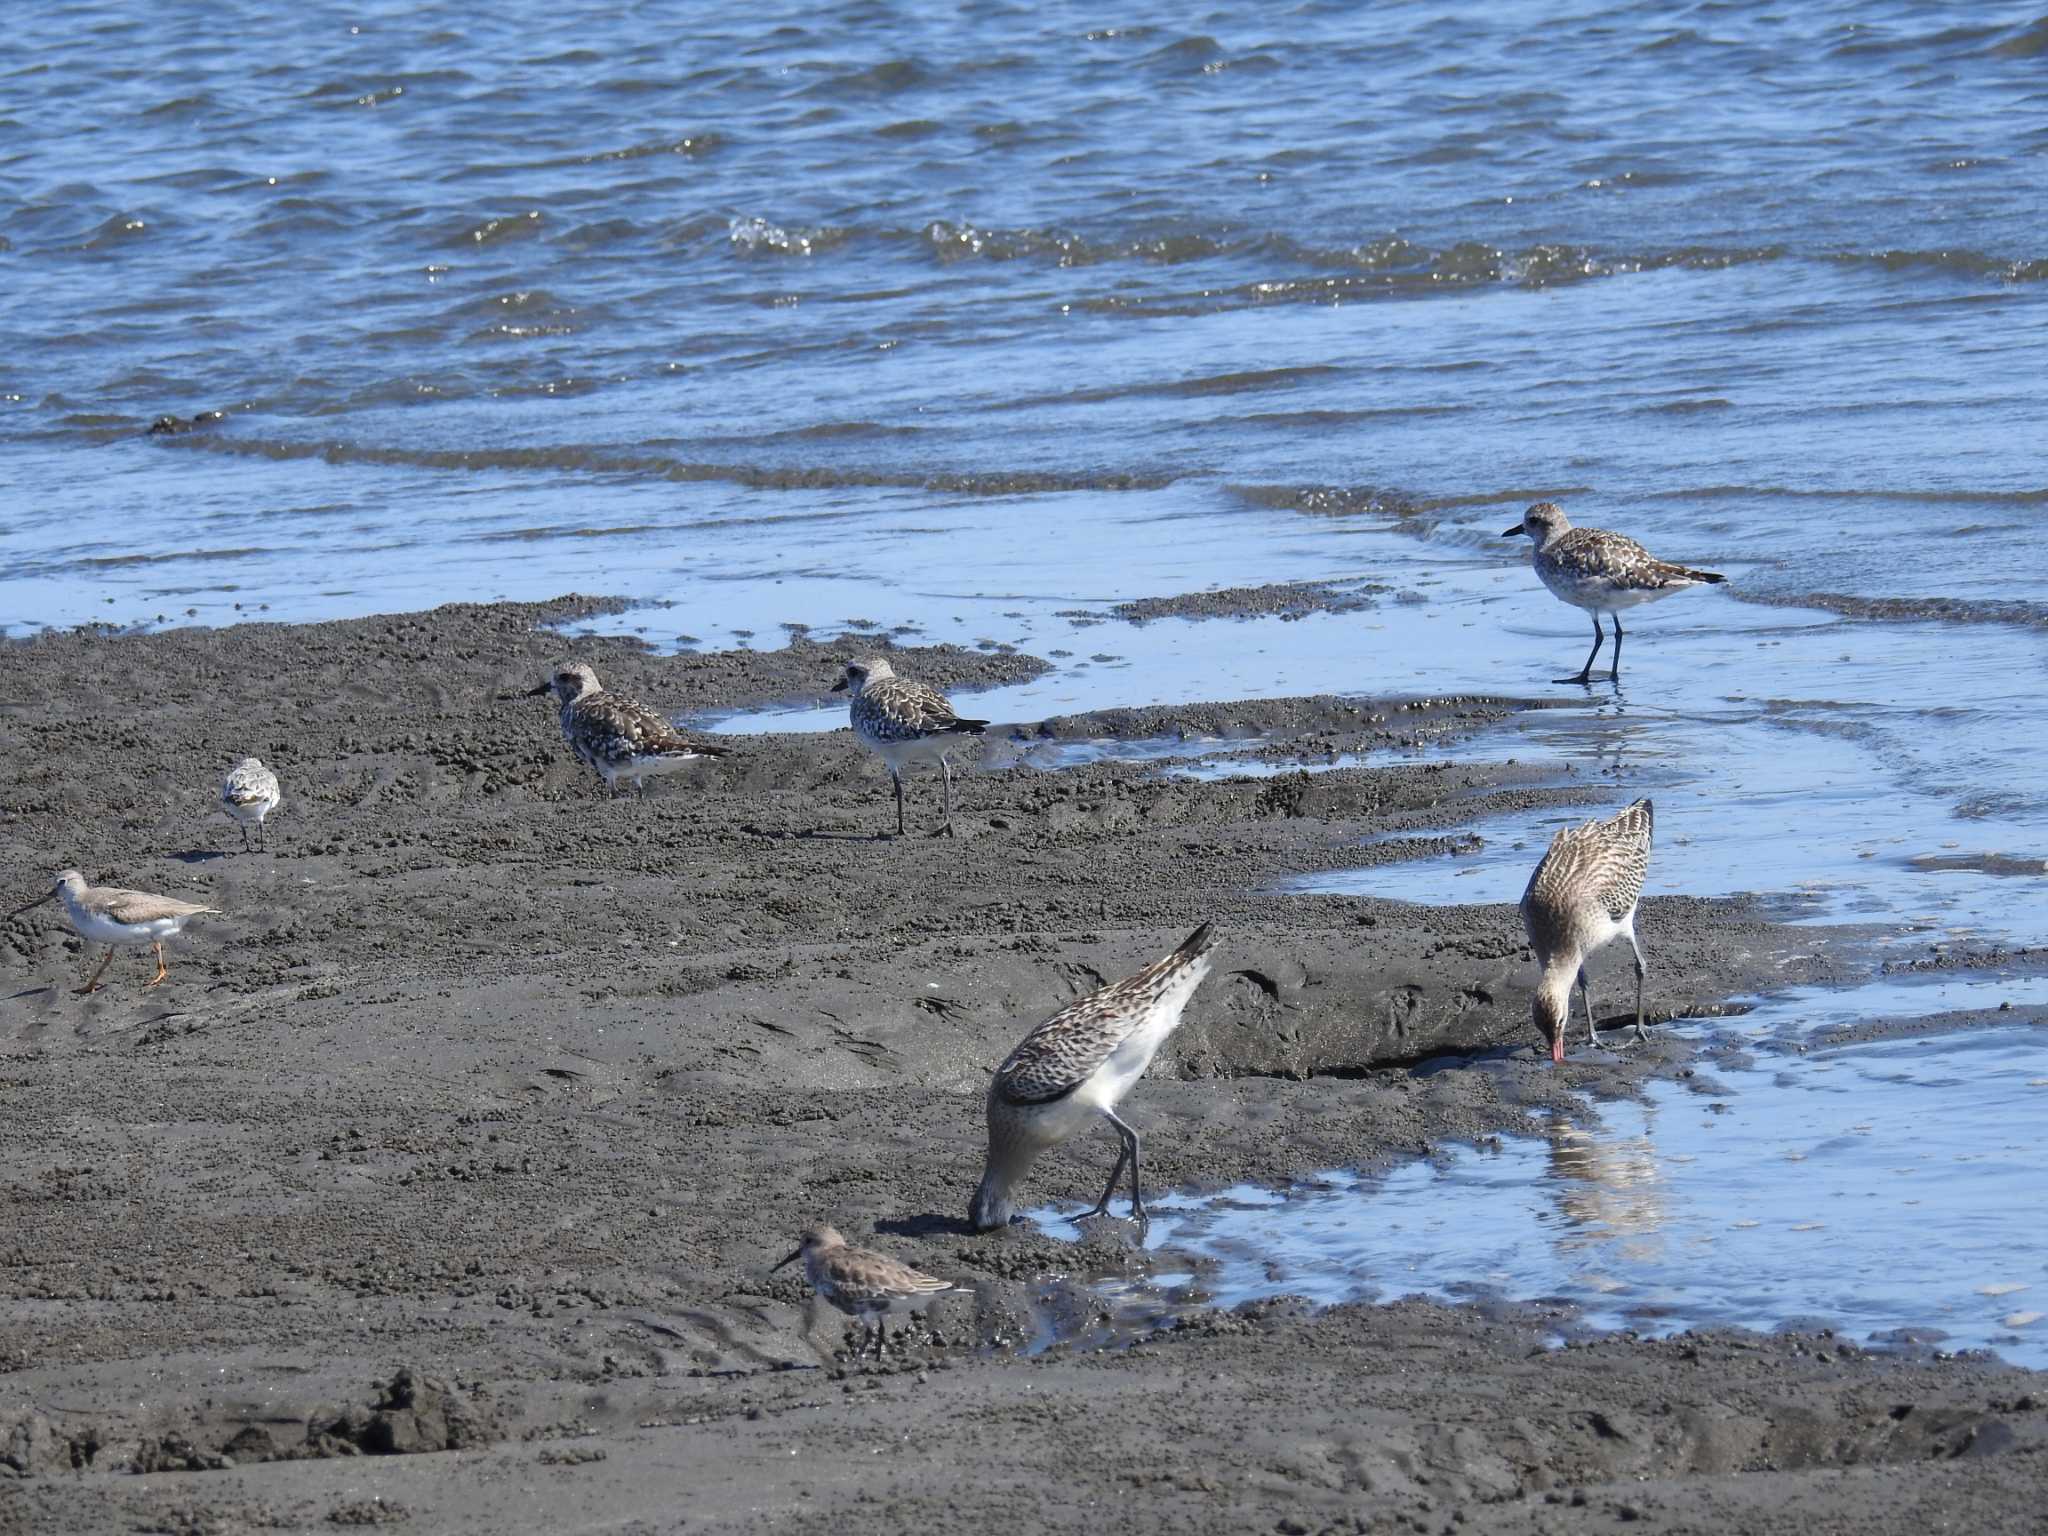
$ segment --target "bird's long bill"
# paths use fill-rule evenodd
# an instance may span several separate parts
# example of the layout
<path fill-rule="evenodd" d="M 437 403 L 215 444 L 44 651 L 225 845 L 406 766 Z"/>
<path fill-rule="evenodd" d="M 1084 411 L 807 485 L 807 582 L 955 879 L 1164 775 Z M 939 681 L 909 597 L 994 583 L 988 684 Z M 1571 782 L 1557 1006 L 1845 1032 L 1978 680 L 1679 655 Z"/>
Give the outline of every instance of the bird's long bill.
<path fill-rule="evenodd" d="M 1513 537 L 1522 535 L 1525 531 L 1523 524 L 1518 522 L 1516 525 L 1504 531 L 1501 537 Z"/>
<path fill-rule="evenodd" d="M 771 1273 L 779 1270 L 800 1258 L 803 1250 L 799 1247 L 771 1268 Z"/>
<path fill-rule="evenodd" d="M 538 685 L 521 693 L 518 697 L 531 697 L 544 695 L 552 692 L 552 682 L 544 681 Z"/>
<path fill-rule="evenodd" d="M 8 914 L 10 917 L 32 909 L 55 898 L 57 892 L 53 889 L 42 896 L 28 902 Z"/>
<path fill-rule="evenodd" d="M 829 691 L 836 692 L 845 691 L 848 687 L 848 683 L 846 677 L 841 677 L 838 681 L 832 684 Z"/>
<path fill-rule="evenodd" d="M 1551 1058 L 1554 1064 L 1563 1065 L 1565 1058 L 1565 1045 L 1562 1031 L 1552 1039 L 1551 1048 Z"/>

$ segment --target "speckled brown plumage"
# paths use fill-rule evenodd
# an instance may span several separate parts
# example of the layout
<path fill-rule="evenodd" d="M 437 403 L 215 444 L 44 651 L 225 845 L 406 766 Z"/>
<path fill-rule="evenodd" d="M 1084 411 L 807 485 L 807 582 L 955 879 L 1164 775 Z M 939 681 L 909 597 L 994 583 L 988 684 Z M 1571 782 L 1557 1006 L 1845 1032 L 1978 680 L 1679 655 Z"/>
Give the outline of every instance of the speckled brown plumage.
<path fill-rule="evenodd" d="M 636 700 L 604 689 L 588 665 L 563 666 L 536 692 L 553 691 L 560 705 L 560 725 L 565 740 L 580 760 L 598 772 L 614 791 L 619 779 L 628 777 L 644 787 L 644 776 L 697 758 L 727 755 L 729 748 L 680 732 L 668 718 Z"/>
<path fill-rule="evenodd" d="M 1175 951 L 1132 976 L 1073 1002 L 1030 1032 L 996 1070 L 990 1092 L 1007 1104 L 1018 1106 L 1043 1104 L 1067 1095 L 1101 1068 L 1120 1044 L 1138 1027 L 1181 972 L 1207 949 L 1212 925 L 1204 924 Z"/>
<path fill-rule="evenodd" d="M 806 1274 L 817 1296 L 863 1324 L 863 1354 L 866 1346 L 865 1328 L 872 1323 L 878 1355 L 883 1345 L 882 1319 L 893 1310 L 908 1310 L 957 1288 L 954 1282 L 934 1277 L 881 1253 L 850 1246 L 841 1233 L 829 1226 L 819 1226 L 805 1232 L 797 1249 L 775 1266 L 779 1268 L 802 1257 Z"/>
<path fill-rule="evenodd" d="M 1520 904 L 1525 928 L 1542 970 L 1534 1005 L 1538 1028 L 1551 1040 L 1553 1060 L 1562 1060 L 1563 1022 L 1569 1010 L 1569 989 L 1576 979 L 1586 1005 L 1589 1040 L 1598 1045 L 1584 969 L 1587 958 L 1617 937 L 1627 937 L 1635 956 L 1637 980 L 1637 1034 L 1643 1034 L 1642 990 L 1646 968 L 1634 930 L 1635 915 L 1647 873 L 1654 832 L 1654 805 L 1645 797 L 1605 820 L 1594 820 L 1558 831 L 1531 877 Z"/>
<path fill-rule="evenodd" d="M 1545 587 L 1558 599 L 1591 613 L 1596 640 L 1580 673 L 1568 681 L 1586 683 L 1604 640 L 1599 616 L 1607 614 L 1613 623 L 1614 648 L 1610 676 L 1618 682 L 1622 632 L 1619 611 L 1703 584 L 1723 583 L 1723 575 L 1658 559 L 1632 538 L 1605 530 L 1574 527 L 1556 503 L 1540 502 L 1528 507 L 1519 523 L 1504 531 L 1503 537 L 1528 536 L 1533 544 L 1533 567 Z"/>

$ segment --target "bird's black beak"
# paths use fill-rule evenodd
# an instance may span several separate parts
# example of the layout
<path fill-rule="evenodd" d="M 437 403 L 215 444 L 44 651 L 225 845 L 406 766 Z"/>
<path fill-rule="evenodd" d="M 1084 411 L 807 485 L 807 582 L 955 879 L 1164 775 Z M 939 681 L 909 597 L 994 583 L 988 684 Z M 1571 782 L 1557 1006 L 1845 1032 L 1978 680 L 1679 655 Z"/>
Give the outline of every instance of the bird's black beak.
<path fill-rule="evenodd" d="M 802 1256 L 801 1246 L 771 1268 L 771 1273 L 777 1271 L 795 1261 Z"/>
<path fill-rule="evenodd" d="M 1518 522 L 1517 524 L 1503 532 L 1502 537 L 1513 537 L 1522 535 L 1525 531 L 1524 525 Z"/>
<path fill-rule="evenodd" d="M 54 888 L 44 895 L 28 902 L 8 914 L 10 917 L 25 912 L 54 899 L 57 893 Z"/>
<path fill-rule="evenodd" d="M 520 697 L 531 697 L 544 695 L 552 692 L 552 682 L 544 681 L 535 687 L 524 692 Z"/>
<path fill-rule="evenodd" d="M 836 692 L 845 691 L 848 687 L 848 682 L 846 678 L 842 676 L 839 681 L 835 682 L 831 687 L 829 691 Z"/>

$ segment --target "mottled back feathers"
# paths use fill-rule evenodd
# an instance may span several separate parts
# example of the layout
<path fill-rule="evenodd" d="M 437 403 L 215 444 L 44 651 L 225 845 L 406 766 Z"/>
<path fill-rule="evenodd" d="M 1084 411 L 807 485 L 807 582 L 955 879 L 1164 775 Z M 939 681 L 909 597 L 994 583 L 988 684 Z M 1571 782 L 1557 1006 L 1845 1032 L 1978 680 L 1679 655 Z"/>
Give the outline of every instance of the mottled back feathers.
<path fill-rule="evenodd" d="M 1538 569 L 1576 581 L 1605 581 L 1633 591 L 1652 592 L 1726 580 L 1723 576 L 1658 559 L 1633 538 L 1601 529 L 1573 527 L 1551 539 L 1536 555 Z"/>
<path fill-rule="evenodd" d="M 1644 883 L 1653 839 L 1654 815 L 1652 802 L 1647 798 L 1636 801 L 1608 820 L 1593 820 L 1558 831 L 1532 875 L 1520 905 L 1532 939 L 1544 948 L 1554 947 L 1543 940 L 1575 925 L 1578 914 L 1599 911 L 1615 922 L 1621 922 L 1636 908 Z"/>
<path fill-rule="evenodd" d="M 981 734 L 990 722 L 959 718 L 948 700 L 937 690 L 916 680 L 893 676 L 868 680 L 850 704 L 851 723 L 857 731 L 878 741 L 890 742 L 943 734 Z"/>
<path fill-rule="evenodd" d="M 594 768 L 627 766 L 643 759 L 667 756 L 722 756 L 730 749 L 682 734 L 665 716 L 626 696 L 601 690 L 563 706 L 561 723 L 565 739 Z"/>
<path fill-rule="evenodd" d="M 1005 1103 L 1020 1106 L 1049 1103 L 1070 1094 L 1102 1067 L 1123 1041 L 1143 1022 L 1150 1007 L 1164 995 L 1177 976 L 1209 950 L 1213 926 L 1205 923 L 1172 953 L 1134 975 L 1073 1002 L 1029 1033 L 997 1069 L 990 1092 Z"/>

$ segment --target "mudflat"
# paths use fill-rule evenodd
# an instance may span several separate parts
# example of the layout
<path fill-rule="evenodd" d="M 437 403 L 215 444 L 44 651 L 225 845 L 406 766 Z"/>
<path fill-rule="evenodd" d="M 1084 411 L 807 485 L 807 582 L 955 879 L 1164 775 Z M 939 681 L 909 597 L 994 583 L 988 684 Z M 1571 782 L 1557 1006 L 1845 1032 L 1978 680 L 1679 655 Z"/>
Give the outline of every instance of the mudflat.
<path fill-rule="evenodd" d="M 959 839 L 895 838 L 886 775 L 845 733 L 732 737 L 735 752 L 615 801 L 563 746 L 549 702 L 515 696 L 572 653 L 612 685 L 685 718 L 821 696 L 854 643 L 676 656 L 557 630 L 603 604 L 575 599 L 303 626 L 48 635 L 8 647 L 0 703 L 0 884 L 10 908 L 43 892 L 53 869 L 218 905 L 174 946 L 163 986 L 129 953 L 90 997 L 72 994 L 91 958 L 47 904 L 1 927 L 0 1530 L 222 1532 L 380 1524 L 413 1531 L 986 1529 L 1001 1519 L 1045 1530 L 2036 1530 L 2048 1496 L 2048 1398 L 2033 1375 L 1982 1360 L 1880 1355 L 1831 1335 L 1589 1337 L 1565 1304 L 1177 1307 L 1124 1327 L 1088 1283 L 1153 1270 L 1126 1222 L 1096 1221 L 1069 1243 L 1029 1226 L 970 1234 L 986 1075 L 1029 1025 L 1213 920 L 1222 934 L 1215 971 L 1126 1112 L 1143 1133 L 1152 1188 L 1271 1182 L 1539 1128 L 1540 1112 L 1688 1067 L 1676 1040 L 1549 1065 L 1529 1027 L 1530 964 L 1514 910 L 1285 894 L 1286 876 L 1449 850 L 1483 810 L 1602 796 L 1472 756 L 1198 781 L 1062 747 L 1105 738 L 1244 737 L 1248 756 L 1319 758 L 1483 733 L 1525 705 L 1512 699 L 1231 701 L 998 724 L 956 797 Z M 1741 903 L 1652 899 L 1641 915 L 1656 1017 L 1710 1009 L 1765 982 L 1833 980 L 1855 936 L 1782 927 Z M 971 1289 L 941 1299 L 885 1366 L 851 1364 L 836 1313 L 808 1320 L 802 1276 L 770 1268 L 818 1220 Z M 220 775 L 246 753 L 277 769 L 286 799 L 257 855 L 217 807 Z M 898 668 L 958 693 L 1030 676 L 1042 664 L 1015 654 L 910 646 Z M 1114 1150 L 1106 1134 L 1044 1159 L 1028 1197 L 1093 1200 Z M 913 832 L 937 820 L 936 780 L 910 782 Z"/>

